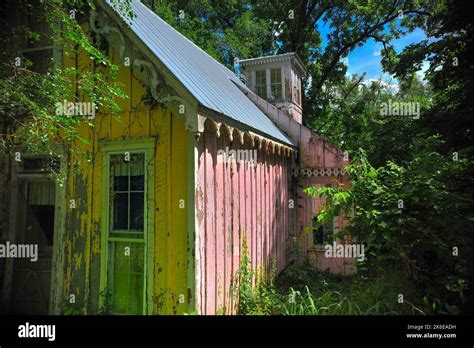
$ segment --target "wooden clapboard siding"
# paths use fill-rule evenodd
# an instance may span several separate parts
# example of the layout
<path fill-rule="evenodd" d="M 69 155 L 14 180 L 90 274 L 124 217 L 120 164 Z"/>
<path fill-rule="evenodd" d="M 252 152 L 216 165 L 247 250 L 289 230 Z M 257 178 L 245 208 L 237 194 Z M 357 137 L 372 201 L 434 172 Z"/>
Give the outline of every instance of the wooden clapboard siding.
<path fill-rule="evenodd" d="M 201 314 L 214 314 L 218 313 L 231 314 L 237 311 L 237 299 L 233 294 L 237 272 L 243 255 L 242 242 L 246 238 L 252 268 L 263 267 L 268 274 L 274 260 L 279 270 L 283 269 L 288 260 L 286 251 L 290 228 L 288 217 L 291 213 L 288 207 L 289 191 L 288 172 L 293 159 L 273 152 L 271 148 L 266 149 L 266 143 L 259 149 L 258 143 L 253 147 L 251 141 L 246 135 L 241 145 L 236 135 L 232 142 L 225 130 L 221 130 L 218 138 L 214 127 L 206 120 L 204 133 L 200 137 L 197 144 L 198 158 L 196 197 L 196 214 L 200 217 L 196 229 L 199 255 L 196 259 L 197 275 L 196 285 L 197 309 Z M 230 150 L 257 150 L 257 160 L 255 166 L 246 161 L 226 161 L 223 154 L 218 154 L 219 149 L 225 151 L 226 147 Z"/>

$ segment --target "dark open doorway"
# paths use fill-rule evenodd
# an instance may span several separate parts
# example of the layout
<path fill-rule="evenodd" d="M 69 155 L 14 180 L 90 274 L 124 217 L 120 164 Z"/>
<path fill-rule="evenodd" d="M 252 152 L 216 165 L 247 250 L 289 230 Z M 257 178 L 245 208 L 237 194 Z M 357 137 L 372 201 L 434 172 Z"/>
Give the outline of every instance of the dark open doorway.
<path fill-rule="evenodd" d="M 55 218 L 55 185 L 54 181 L 20 180 L 18 187 L 16 224 L 14 230 L 16 244 L 37 245 L 38 258 L 35 262 L 29 258 L 17 258 L 13 260 L 12 286 L 9 312 L 16 314 L 48 314 L 50 306 L 51 280 Z"/>

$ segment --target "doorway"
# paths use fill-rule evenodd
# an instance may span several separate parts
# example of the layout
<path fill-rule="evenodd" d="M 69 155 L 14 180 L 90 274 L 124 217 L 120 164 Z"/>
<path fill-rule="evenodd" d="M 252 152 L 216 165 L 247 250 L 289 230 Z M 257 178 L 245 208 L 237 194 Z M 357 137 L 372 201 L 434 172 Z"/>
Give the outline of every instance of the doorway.
<path fill-rule="evenodd" d="M 13 259 L 10 304 L 10 313 L 15 314 L 42 315 L 49 314 L 51 286 L 51 275 L 53 255 L 53 245 L 55 229 L 55 202 L 56 190 L 54 181 L 48 180 L 19 179 L 18 184 L 16 222 L 13 231 L 16 245 L 26 245 L 36 248 L 36 260 L 24 257 Z"/>

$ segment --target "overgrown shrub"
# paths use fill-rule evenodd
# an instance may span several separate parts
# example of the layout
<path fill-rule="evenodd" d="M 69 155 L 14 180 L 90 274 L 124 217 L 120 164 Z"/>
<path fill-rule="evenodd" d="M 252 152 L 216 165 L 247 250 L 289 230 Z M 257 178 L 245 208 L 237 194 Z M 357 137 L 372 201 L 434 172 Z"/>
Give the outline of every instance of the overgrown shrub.
<path fill-rule="evenodd" d="M 468 268 L 472 260 L 472 252 L 473 238 L 470 232 L 473 218 L 472 208 L 473 200 L 469 192 L 472 185 L 472 179 L 469 175 L 469 168 L 473 165 L 466 159 L 459 158 L 455 159 L 444 156 L 436 151 L 440 144 L 438 137 L 433 137 L 426 139 L 420 139 L 413 144 L 412 158 L 401 165 L 391 162 L 376 169 L 370 164 L 362 150 L 356 160 L 347 168 L 351 177 L 351 188 L 310 188 L 306 190 L 307 194 L 325 196 L 330 202 L 317 218 L 320 222 L 342 214 L 352 214 L 352 224 L 339 233 L 339 237 L 348 233 L 368 248 L 368 258 L 367 267 L 385 270 L 394 269 L 403 270 L 417 289 L 420 298 L 437 311 L 457 314 L 465 302 L 465 295 L 472 277 Z"/>

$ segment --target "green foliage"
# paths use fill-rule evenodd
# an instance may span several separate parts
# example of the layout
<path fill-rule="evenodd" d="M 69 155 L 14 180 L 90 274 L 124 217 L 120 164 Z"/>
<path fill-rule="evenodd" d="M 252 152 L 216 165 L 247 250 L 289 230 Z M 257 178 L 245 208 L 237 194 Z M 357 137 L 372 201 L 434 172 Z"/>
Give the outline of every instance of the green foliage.
<path fill-rule="evenodd" d="M 106 315 L 110 313 L 111 307 L 111 302 L 112 296 L 111 291 L 109 288 L 105 288 L 99 292 L 100 306 L 98 312 L 98 314 L 102 315 Z"/>
<path fill-rule="evenodd" d="M 331 201 L 317 218 L 320 222 L 340 214 L 352 214 L 352 225 L 339 234 L 349 234 L 369 247 L 369 267 L 396 268 L 403 269 L 417 288 L 419 298 L 434 312 L 456 313 L 472 298 L 474 278 L 469 268 L 473 261 L 473 237 L 470 229 L 474 216 L 473 211 L 472 168 L 473 162 L 471 117 L 473 109 L 473 70 L 468 62 L 472 53 L 473 27 L 462 4 L 454 1 L 434 1 L 429 15 L 417 17 L 412 23 L 425 31 L 429 39 L 406 47 L 398 55 L 392 48 L 384 46 L 382 63 L 385 70 L 394 74 L 400 84 L 397 93 L 379 83 L 358 87 L 362 78 L 355 76 L 335 86 L 328 92 L 330 104 L 312 124 L 317 131 L 343 147 L 354 160 L 348 169 L 351 179 L 351 188 L 318 189 L 308 188 L 307 194 L 325 196 Z M 381 115 L 380 104 L 389 101 L 420 102 L 421 114 L 419 120 L 409 117 Z M 429 63 L 425 81 L 420 81 L 416 74 L 425 60 Z"/>
<path fill-rule="evenodd" d="M 387 160 L 398 162 L 407 158 L 411 141 L 424 131 L 419 119 L 411 116 L 393 115 L 389 114 L 385 115 L 381 112 L 383 103 L 419 103 L 421 119 L 431 106 L 430 87 L 415 77 L 408 81 L 401 82 L 398 92 L 394 91 L 382 81 L 374 81 L 367 85 L 360 85 L 360 77 L 354 76 L 341 84 L 334 86 L 331 98 L 331 105 L 320 114 L 317 120 L 313 121 L 312 126 L 317 133 L 327 137 L 332 143 L 341 145 L 351 155 L 356 155 L 359 148 L 363 148 L 366 152 L 371 163 L 377 166 L 384 165 Z"/>
<path fill-rule="evenodd" d="M 326 206 L 318 218 L 322 220 L 353 211 L 352 225 L 340 232 L 341 235 L 348 234 L 360 243 L 364 243 L 368 249 L 368 261 L 370 267 L 379 267 L 386 269 L 397 267 L 404 270 L 409 277 L 417 286 L 421 297 L 425 295 L 431 298 L 440 300 L 443 306 L 440 310 L 446 310 L 450 306 L 461 307 L 464 303 L 470 276 L 469 265 L 472 259 L 472 237 L 470 233 L 470 226 L 474 217 L 472 210 L 473 201 L 470 194 L 458 191 L 459 184 L 470 188 L 473 179 L 466 181 L 467 173 L 472 163 L 466 159 L 456 161 L 437 152 L 439 140 L 436 136 L 426 139 L 418 139 L 412 145 L 413 158 L 402 166 L 390 161 L 384 166 L 375 169 L 368 161 L 365 153 L 362 149 L 359 155 L 347 169 L 351 177 L 351 188 L 320 189 L 310 188 L 305 191 L 312 196 L 319 195 L 329 198 L 333 204 Z"/>
<path fill-rule="evenodd" d="M 231 69 L 235 58 L 243 59 L 253 57 L 271 49 L 271 32 L 272 24 L 266 19 L 258 16 L 251 2 L 234 0 L 222 2 L 196 0 L 188 1 L 173 0 L 169 1 L 158 1 L 148 0 L 144 2 L 166 21 L 213 57 Z"/>
<path fill-rule="evenodd" d="M 63 300 L 60 304 L 60 313 L 64 315 L 84 315 L 85 313 L 84 309 L 83 307 L 72 304 L 67 300 Z"/>
<path fill-rule="evenodd" d="M 432 88 L 433 107 L 423 120 L 423 126 L 431 133 L 438 133 L 442 135 L 445 141 L 444 148 L 447 152 L 470 148 L 472 157 L 472 115 L 474 108 L 474 99 L 472 95 L 474 79 L 474 70 L 471 63 L 473 54 L 474 41 L 474 26 L 464 3 L 452 0 L 437 1 L 436 10 L 419 23 L 428 38 L 418 43 L 405 47 L 397 58 L 397 63 L 387 68 L 389 72 L 394 74 L 398 79 L 405 80 L 421 67 L 425 59 L 429 64 L 426 77 Z"/>
<path fill-rule="evenodd" d="M 257 315 L 272 314 L 270 311 L 271 305 L 275 300 L 276 294 L 271 280 L 274 270 L 271 270 L 268 280 L 266 277 L 264 269 L 252 269 L 250 257 L 248 255 L 248 249 L 245 234 L 242 243 L 242 259 L 239 268 L 236 273 L 237 284 L 237 288 L 233 289 L 234 296 L 239 302 L 238 313 L 242 315 Z"/>
<path fill-rule="evenodd" d="M 403 272 L 393 269 L 387 272 L 381 271 L 366 271 L 362 270 L 356 275 L 348 277 L 318 271 L 309 266 L 291 265 L 277 277 L 274 284 L 266 284 L 253 293 L 252 301 L 247 301 L 245 305 L 245 312 L 239 314 L 254 315 L 357 315 L 380 315 L 395 314 L 416 315 L 433 314 L 438 308 L 426 298 L 422 300 L 411 282 Z M 399 304 L 398 299 L 399 294 L 404 294 L 404 302 Z"/>
<path fill-rule="evenodd" d="M 223 2 L 196 0 L 189 1 L 175 0 L 158 1 L 152 0 L 143 1 L 169 23 L 212 56 L 229 68 L 233 67 L 235 58 L 242 59 L 274 54 L 277 50 L 277 40 L 281 46 L 277 53 L 297 52 L 302 59 L 308 72 L 305 82 L 304 109 L 304 122 L 312 128 L 326 119 L 326 113 L 330 113 L 338 94 L 334 90 L 346 82 L 345 75 L 348 67 L 342 61 L 356 48 L 369 40 L 375 40 L 384 44 L 385 50 L 394 52 L 390 45 L 392 41 L 413 30 L 426 14 L 436 8 L 434 1 L 422 0 L 409 0 L 401 2 L 394 2 L 390 0 L 372 1 L 325 0 L 321 1 L 280 0 L 276 1 L 235 0 Z M 330 30 L 324 43 L 320 31 L 323 26 L 329 26 Z M 283 30 L 278 40 L 273 34 L 278 27 Z M 349 86 L 348 91 L 355 91 Z M 399 20 L 400 12 L 403 18 Z"/>
<path fill-rule="evenodd" d="M 93 127 L 92 122 L 88 118 L 56 113 L 57 104 L 65 100 L 69 102 L 80 102 L 89 101 L 95 103 L 100 112 L 116 115 L 120 110 L 117 103 L 118 99 L 127 97 L 122 91 L 120 85 L 113 81 L 119 69 L 108 59 L 108 51 L 100 49 L 105 38 L 99 38 L 85 30 L 88 22 L 91 9 L 95 8 L 92 1 L 85 2 L 74 0 L 61 1 L 57 0 L 43 2 L 39 8 L 35 1 L 23 0 L 15 3 L 9 2 L 5 12 L 11 17 L 3 19 L 1 45 L 6 49 L 2 51 L 0 58 L 3 63 L 0 67 L 0 108 L 2 131 L 1 148 L 6 151 L 19 144 L 26 145 L 30 152 L 55 154 L 56 149 L 50 144 L 68 142 L 78 137 L 77 128 L 84 124 Z M 25 41 L 34 46 L 42 46 L 53 43 L 62 50 L 64 57 L 69 57 L 82 49 L 93 64 L 85 69 L 75 66 L 63 68 L 56 59 L 43 67 L 36 65 L 26 55 L 22 60 L 21 66 L 15 65 Z M 16 11 L 28 16 L 36 23 L 43 23 L 45 30 L 37 31 L 37 27 L 29 27 L 24 24 L 7 25 L 14 18 L 10 15 Z M 130 3 L 116 0 L 112 3 L 122 3 L 122 8 L 128 8 Z M 78 138 L 84 142 L 87 140 Z"/>

